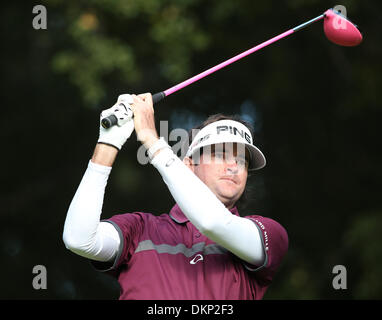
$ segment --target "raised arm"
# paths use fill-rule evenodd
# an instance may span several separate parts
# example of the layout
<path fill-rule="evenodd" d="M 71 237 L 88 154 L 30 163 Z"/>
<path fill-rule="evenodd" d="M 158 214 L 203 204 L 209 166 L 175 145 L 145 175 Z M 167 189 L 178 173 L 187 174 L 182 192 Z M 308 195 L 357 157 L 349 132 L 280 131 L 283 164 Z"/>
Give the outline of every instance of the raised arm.
<path fill-rule="evenodd" d="M 159 140 L 156 134 L 152 104 L 151 95 L 147 94 L 133 97 L 134 101 L 133 110 L 134 108 L 135 129 L 138 137 L 152 155 L 152 164 L 157 168 L 175 200 L 184 213 L 200 232 L 204 234 L 212 240 L 221 245 L 245 261 L 255 265 L 262 265 L 265 258 L 265 254 L 262 239 L 259 231 L 254 223 L 248 219 L 233 215 L 206 185 L 175 155 L 168 145 Z"/>
<path fill-rule="evenodd" d="M 102 112 L 101 117 L 103 118 L 113 112 L 119 113 L 118 117 L 120 121 L 118 125 L 108 129 L 104 129 L 100 124 L 100 132 L 98 142 L 95 148 L 92 158 L 89 162 L 87 169 L 75 194 L 70 204 L 65 222 L 63 234 L 63 240 L 67 248 L 77 254 L 93 260 L 104 261 L 112 260 L 116 255 L 119 249 L 120 241 L 118 233 L 114 226 L 107 222 L 100 222 L 105 191 L 108 179 L 114 162 L 119 151 L 134 129 L 134 124 L 130 114 L 131 110 L 126 109 L 132 101 L 131 95 L 121 95 L 116 103 L 113 107 Z"/>

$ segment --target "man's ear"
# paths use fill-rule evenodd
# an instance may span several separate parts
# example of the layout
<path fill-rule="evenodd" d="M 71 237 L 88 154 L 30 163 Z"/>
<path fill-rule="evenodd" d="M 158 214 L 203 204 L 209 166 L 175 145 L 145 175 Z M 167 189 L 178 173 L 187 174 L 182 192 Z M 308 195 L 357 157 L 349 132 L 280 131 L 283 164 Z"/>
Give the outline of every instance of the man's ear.
<path fill-rule="evenodd" d="M 183 162 L 185 165 L 193 171 L 194 171 L 194 165 L 192 159 L 188 157 L 184 157 Z"/>

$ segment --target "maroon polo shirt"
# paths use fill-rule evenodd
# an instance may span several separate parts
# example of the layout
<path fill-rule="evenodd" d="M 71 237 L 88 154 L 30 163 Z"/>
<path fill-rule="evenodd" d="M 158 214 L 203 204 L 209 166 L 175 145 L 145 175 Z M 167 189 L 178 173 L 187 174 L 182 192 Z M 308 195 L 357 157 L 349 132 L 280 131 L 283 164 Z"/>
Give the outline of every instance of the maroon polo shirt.
<path fill-rule="evenodd" d="M 252 220 L 261 232 L 266 258 L 263 266 L 251 266 L 240 259 L 199 232 L 183 213 L 178 205 L 174 205 L 169 214 L 156 215 L 141 212 L 116 215 L 106 221 L 112 223 L 120 233 L 121 243 L 119 254 L 111 267 L 107 268 L 100 263 L 93 262 L 97 269 L 109 272 L 118 278 L 121 290 L 119 299 L 156 300 L 234 300 L 261 299 L 270 283 L 288 248 L 288 237 L 284 228 L 274 220 L 260 216 L 254 215 L 244 217 Z M 233 208 L 230 212 L 239 216 L 237 209 Z"/>

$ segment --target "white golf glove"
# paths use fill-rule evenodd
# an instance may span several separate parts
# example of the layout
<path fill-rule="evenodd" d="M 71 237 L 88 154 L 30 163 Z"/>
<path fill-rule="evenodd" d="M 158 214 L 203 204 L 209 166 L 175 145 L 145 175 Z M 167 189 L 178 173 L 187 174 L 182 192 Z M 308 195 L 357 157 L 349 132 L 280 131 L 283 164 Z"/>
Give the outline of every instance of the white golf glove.
<path fill-rule="evenodd" d="M 125 142 L 131 135 L 134 129 L 133 113 L 130 106 L 133 102 L 132 96 L 128 94 L 123 94 L 118 97 L 117 103 L 110 108 L 102 111 L 100 118 L 100 129 L 98 142 L 108 144 L 114 146 L 120 150 Z M 101 120 L 106 117 L 111 116 L 109 115 L 114 114 L 118 120 L 117 124 L 107 129 L 103 128 L 101 124 Z"/>

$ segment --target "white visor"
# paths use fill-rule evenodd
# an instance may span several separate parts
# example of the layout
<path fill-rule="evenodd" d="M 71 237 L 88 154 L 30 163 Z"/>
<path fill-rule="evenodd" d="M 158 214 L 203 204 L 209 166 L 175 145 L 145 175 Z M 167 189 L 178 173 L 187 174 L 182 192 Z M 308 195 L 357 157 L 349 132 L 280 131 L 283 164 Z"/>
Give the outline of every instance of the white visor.
<path fill-rule="evenodd" d="M 231 120 L 221 120 L 212 123 L 203 128 L 197 133 L 187 151 L 186 157 L 190 157 L 198 150 L 203 147 L 216 144 L 227 143 L 236 143 L 245 145 L 250 155 L 249 165 L 248 170 L 257 170 L 262 168 L 266 165 L 266 160 L 263 154 L 253 143 L 253 138 L 249 129 L 243 124 L 239 122 Z"/>

